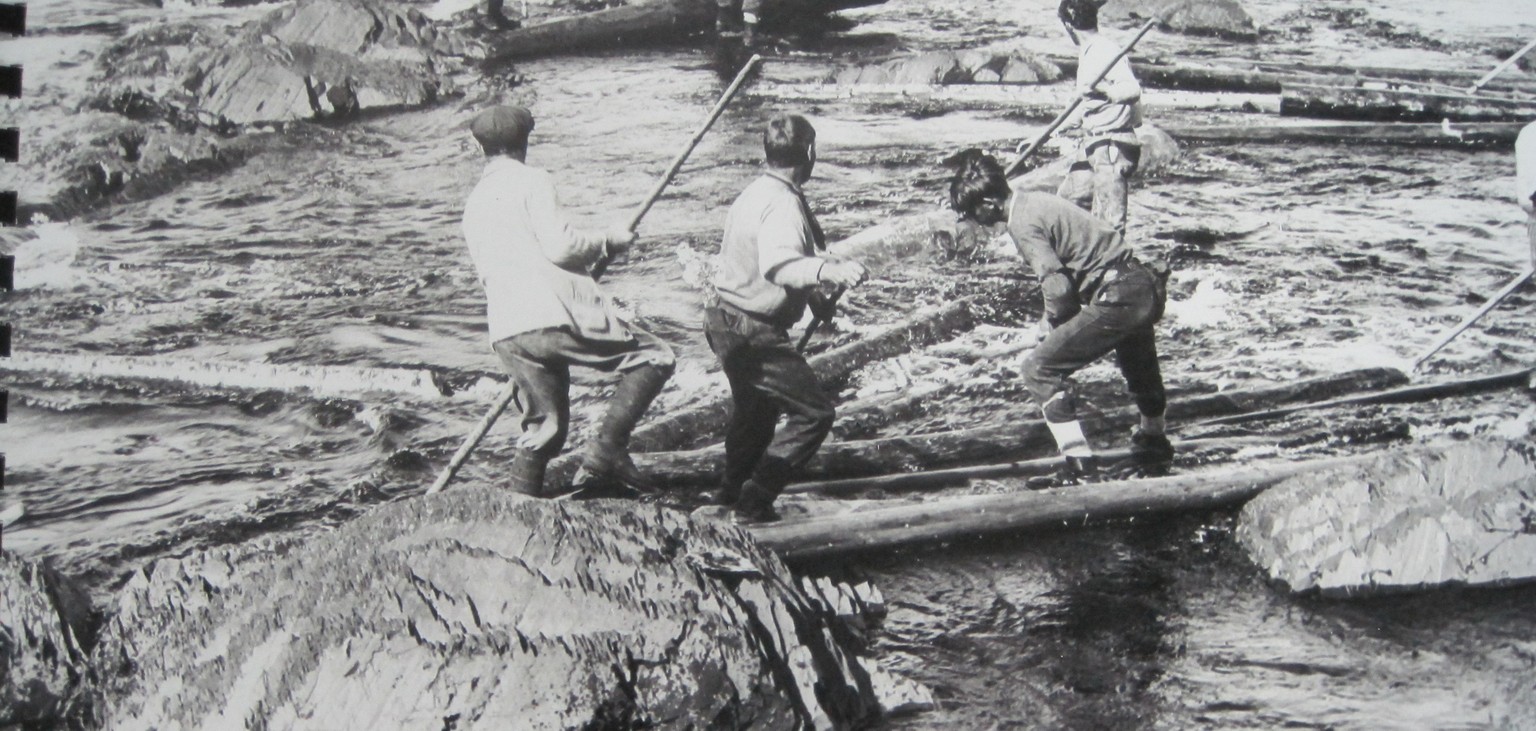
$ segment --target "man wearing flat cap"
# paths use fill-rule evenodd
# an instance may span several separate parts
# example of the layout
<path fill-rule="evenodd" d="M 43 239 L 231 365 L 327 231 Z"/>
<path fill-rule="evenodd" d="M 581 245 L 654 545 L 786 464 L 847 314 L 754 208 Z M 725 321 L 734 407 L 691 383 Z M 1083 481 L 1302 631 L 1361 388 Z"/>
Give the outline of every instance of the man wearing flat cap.
<path fill-rule="evenodd" d="M 574 365 L 623 374 L 595 435 L 584 455 L 583 470 L 591 477 L 647 491 L 652 487 L 635 467 L 627 451 L 632 429 L 674 371 L 674 352 L 658 338 L 618 318 L 591 272 L 594 266 L 631 247 L 636 234 L 624 227 L 598 233 L 574 227 L 560 207 L 550 173 L 525 164 L 533 116 L 522 107 L 497 106 L 476 115 L 469 128 L 487 156 L 486 168 L 466 201 L 463 232 L 487 297 L 487 315 L 491 345 L 517 387 L 517 401 L 522 412 L 521 433 L 511 471 L 511 488 L 528 495 L 542 495 L 546 463 L 560 452 L 568 436 L 570 367 Z"/>

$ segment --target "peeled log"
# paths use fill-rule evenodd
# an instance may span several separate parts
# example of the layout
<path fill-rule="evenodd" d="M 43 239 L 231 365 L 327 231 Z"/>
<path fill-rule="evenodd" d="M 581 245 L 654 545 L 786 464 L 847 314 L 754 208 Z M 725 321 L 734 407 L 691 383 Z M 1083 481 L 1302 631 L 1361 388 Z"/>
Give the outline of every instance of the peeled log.
<path fill-rule="evenodd" d="M 1115 518 L 1138 517 L 1168 512 L 1208 509 L 1244 502 L 1270 485 L 1291 476 L 1351 464 L 1358 456 L 1307 462 L 1273 464 L 1212 473 L 1119 482 L 1105 482 L 1059 489 L 1032 491 L 1020 486 L 1017 492 L 993 495 L 958 497 L 890 507 L 878 507 L 807 519 L 752 527 L 753 537 L 792 562 L 912 545 L 969 538 L 1030 529 L 1045 529 Z"/>
<path fill-rule="evenodd" d="M 1075 98 L 1075 91 L 1067 86 L 1032 86 L 988 84 L 859 83 L 855 84 L 778 83 L 760 85 L 745 91 L 749 96 L 789 103 L 831 103 L 841 101 L 919 107 L 928 115 L 940 110 L 996 110 L 1019 114 L 1035 114 L 1046 117 L 1055 115 Z M 1282 99 L 1276 94 L 1258 94 L 1148 90 L 1140 100 L 1144 109 L 1236 111 L 1280 113 Z"/>
<path fill-rule="evenodd" d="M 1052 453 L 1056 446 L 1042 418 L 1030 418 L 987 427 L 877 439 L 826 443 L 801 473 L 803 478 L 820 480 L 929 470 L 946 466 Z M 1251 411 L 1260 406 L 1325 398 L 1339 393 L 1380 388 L 1405 382 L 1406 376 L 1394 369 L 1365 369 L 1272 387 L 1231 393 L 1170 399 L 1167 415 L 1172 420 L 1185 420 Z M 714 484 L 723 470 L 724 448 L 713 446 L 695 450 L 634 455 L 637 466 L 659 481 L 672 486 Z M 1099 434 L 1133 425 L 1139 417 L 1134 408 L 1123 408 L 1093 419 L 1085 425 Z"/>
<path fill-rule="evenodd" d="M 1347 121 L 1309 124 L 1175 126 L 1165 128 L 1174 138 L 1187 142 L 1216 143 L 1389 145 L 1470 147 L 1512 144 L 1525 122 L 1492 122 L 1449 125 L 1441 123 L 1376 123 Z"/>
<path fill-rule="evenodd" d="M 1287 479 L 1245 506 L 1235 535 L 1253 560 L 1271 578 L 1293 592 L 1340 594 L 1428 588 L 1448 585 L 1503 585 L 1536 579 L 1536 454 L 1529 443 L 1479 440 L 1446 447 L 1393 450 L 1368 461 Z"/>
<path fill-rule="evenodd" d="M 1289 83 L 1283 87 L 1280 110 L 1282 115 L 1319 117 L 1422 122 L 1449 119 L 1456 121 L 1521 121 L 1536 117 L 1536 100 L 1491 98 L 1460 93 L 1437 93 L 1405 88 L 1376 88 Z"/>
<path fill-rule="evenodd" d="M 575 52 L 592 48 L 617 45 L 630 41 L 655 42 L 710 28 L 717 14 L 714 0 L 654 0 L 544 21 L 498 35 L 485 62 L 487 69 L 521 58 Z M 762 14 L 770 22 L 828 13 L 839 10 L 877 4 L 885 0 L 769 0 Z"/>
<path fill-rule="evenodd" d="M 293 730 L 671 728 L 836 729 L 869 723 L 877 711 L 867 673 L 846 647 L 846 634 L 833 615 L 804 593 L 777 558 L 734 528 L 695 522 L 673 511 L 612 500 L 576 504 L 527 499 L 478 486 L 383 506 L 336 530 L 241 561 L 231 548 L 158 564 L 131 580 L 97 653 L 91 697 L 101 728 L 235 728 L 255 717 L 267 727 Z"/>

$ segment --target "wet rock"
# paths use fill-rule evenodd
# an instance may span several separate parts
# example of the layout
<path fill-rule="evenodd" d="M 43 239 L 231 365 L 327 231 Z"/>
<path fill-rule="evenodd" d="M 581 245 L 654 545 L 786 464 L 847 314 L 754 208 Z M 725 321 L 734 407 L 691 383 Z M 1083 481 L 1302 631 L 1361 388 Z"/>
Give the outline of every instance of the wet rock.
<path fill-rule="evenodd" d="M 1128 20 L 1139 23 L 1155 18 L 1162 19 L 1159 29 L 1191 35 L 1215 36 L 1231 40 L 1256 41 L 1259 34 L 1251 17 L 1236 0 L 1110 0 L 1102 7 L 1101 20 L 1113 23 L 1120 23 Z"/>
<path fill-rule="evenodd" d="M 1366 466 L 1294 477 L 1262 493 L 1244 508 L 1236 534 L 1252 560 L 1274 580 L 1294 592 L 1318 591 L 1333 594 L 1429 588 L 1448 585 L 1500 585 L 1536 579 L 1536 453 L 1530 443 L 1485 439 L 1445 447 L 1387 451 Z"/>
<path fill-rule="evenodd" d="M 108 48 L 98 61 L 101 79 L 89 105 L 139 120 L 164 120 L 181 129 L 203 128 L 229 134 L 254 125 L 321 119 L 344 120 L 366 113 L 424 107 L 457 90 L 447 72 L 481 51 L 477 45 L 456 34 L 440 31 L 416 9 L 367 0 L 303 0 L 229 33 L 190 23 L 169 24 L 136 32 Z"/>
<path fill-rule="evenodd" d="M 1062 71 L 1054 62 L 1026 52 L 1000 53 L 985 51 L 934 51 L 915 56 L 891 60 L 875 64 L 843 68 L 832 74 L 827 81 L 842 84 L 951 84 L 984 83 L 1033 84 L 1053 82 L 1063 77 Z"/>
<path fill-rule="evenodd" d="M 47 566 L 19 558 L 13 554 L 0 554 L 0 728 L 17 724 L 46 724 L 62 720 L 68 703 L 85 671 L 85 659 L 94 641 L 96 620 L 86 593 Z"/>
<path fill-rule="evenodd" d="M 274 550 L 261 561 L 240 560 L 224 550 L 161 563 L 129 582 L 98 651 L 89 697 L 98 724 L 114 728 L 209 728 L 257 717 L 273 729 L 711 728 L 836 729 L 865 724 L 878 712 L 868 672 L 848 648 L 839 620 L 800 590 L 781 562 L 738 529 L 698 521 L 658 507 L 606 501 L 576 503 L 530 500 L 485 487 L 465 487 L 436 496 L 387 505 L 330 533 Z"/>

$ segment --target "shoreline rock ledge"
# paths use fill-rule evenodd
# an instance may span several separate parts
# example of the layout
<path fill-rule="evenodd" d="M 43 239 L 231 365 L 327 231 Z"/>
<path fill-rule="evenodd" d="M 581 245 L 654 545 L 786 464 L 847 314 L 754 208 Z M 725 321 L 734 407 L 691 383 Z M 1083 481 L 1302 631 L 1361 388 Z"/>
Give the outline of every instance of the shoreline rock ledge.
<path fill-rule="evenodd" d="M 875 688 L 890 688 L 892 677 L 858 656 L 862 625 L 795 580 L 777 557 L 734 526 L 704 522 L 655 506 L 604 500 L 581 503 L 531 500 L 485 486 L 468 486 L 447 493 L 385 505 L 327 534 L 224 548 L 161 562 L 134 576 L 120 594 L 70 706 L 84 709 L 81 727 L 173 730 L 201 728 L 340 729 L 849 729 L 867 726 L 882 713 Z"/>

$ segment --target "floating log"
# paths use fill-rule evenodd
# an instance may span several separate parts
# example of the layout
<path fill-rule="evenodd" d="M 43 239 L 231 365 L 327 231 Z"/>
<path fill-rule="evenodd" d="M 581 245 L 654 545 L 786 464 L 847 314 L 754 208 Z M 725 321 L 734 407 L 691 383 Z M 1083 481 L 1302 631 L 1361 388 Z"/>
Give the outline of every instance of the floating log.
<path fill-rule="evenodd" d="M 652 43 L 675 38 L 712 27 L 717 12 L 714 0 L 655 0 L 570 16 L 555 18 L 499 34 L 492 43 L 484 65 L 488 69 L 498 67 L 516 59 L 580 51 L 632 42 Z M 822 15 L 840 10 L 878 4 L 885 0 L 770 0 L 763 14 L 768 20 Z"/>
<path fill-rule="evenodd" d="M 1239 543 L 1268 576 L 1292 592 L 1318 592 L 1328 595 L 1429 588 L 1447 585 L 1502 585 L 1536 579 L 1536 506 L 1536 458 L 1529 443 L 1478 440 L 1452 446 L 1388 451 L 1359 462 L 1289 478 L 1245 506 L 1235 533 Z"/>
<path fill-rule="evenodd" d="M 1003 110 L 1021 114 L 1054 115 L 1075 98 L 1075 91 L 1065 84 L 1047 87 L 991 84 L 947 85 L 912 84 L 856 84 L 794 83 L 790 84 L 761 84 L 746 93 L 760 98 L 791 103 L 829 103 L 846 101 L 876 104 L 920 105 L 929 112 L 935 107 L 974 110 Z M 1254 94 L 1165 91 L 1147 91 L 1141 98 L 1143 108 L 1215 111 L 1234 111 L 1280 113 L 1282 100 L 1277 94 Z"/>
<path fill-rule="evenodd" d="M 785 489 L 790 493 L 813 493 L 829 495 L 850 495 L 872 490 L 929 490 L 958 485 L 977 479 L 1048 475 L 1063 465 L 1062 457 L 1046 457 L 1037 459 L 909 473 L 903 473 L 837 480 L 813 481 L 794 484 Z M 1180 454 L 1196 453 L 1258 444 L 1273 445 L 1275 440 L 1269 437 L 1256 436 L 1182 440 L 1174 443 L 1175 451 Z M 1129 449 L 1122 448 L 1096 452 L 1098 458 L 1109 461 L 1123 460 L 1132 456 Z"/>
<path fill-rule="evenodd" d="M 1426 84 L 1439 84 L 1449 88 L 1463 91 L 1478 80 L 1482 74 L 1476 72 L 1367 66 L 1357 67 L 1298 63 L 1294 64 L 1277 64 L 1240 60 L 1237 64 L 1258 70 L 1276 73 L 1282 77 L 1298 75 L 1320 75 L 1337 80 L 1349 78 L 1350 82 L 1394 81 L 1405 81 Z M 1483 91 L 1499 91 L 1529 94 L 1536 93 L 1536 79 L 1527 74 L 1510 74 L 1494 80 L 1484 86 Z"/>
<path fill-rule="evenodd" d="M 1042 455 L 1054 451 L 1055 445 L 1043 420 L 1032 417 L 986 427 L 925 434 L 825 444 L 806 467 L 802 476 L 811 479 L 831 479 L 919 471 L 1031 454 Z M 1406 382 L 1406 376 L 1393 369 L 1372 368 L 1240 392 L 1171 399 L 1167 417 L 1182 420 L 1251 411 L 1261 406 L 1300 400 L 1314 400 L 1367 389 L 1378 389 Z M 713 446 L 686 451 L 634 455 L 636 464 L 659 481 L 672 486 L 712 484 L 723 469 L 723 447 Z M 1133 426 L 1139 417 L 1134 408 L 1123 408 L 1091 419 L 1089 426 L 1101 433 Z"/>
<path fill-rule="evenodd" d="M 1403 121 L 1437 121 L 1448 118 L 1457 121 L 1520 121 L 1536 117 L 1536 99 L 1520 100 L 1468 95 L 1461 91 L 1438 93 L 1402 88 L 1376 88 L 1352 86 L 1328 86 L 1315 84 L 1287 83 L 1282 90 L 1280 110 L 1281 115 L 1333 118 L 1346 118 Z"/>
<path fill-rule="evenodd" d="M 1138 79 L 1145 87 L 1197 91 L 1218 91 L 1263 94 L 1279 94 L 1285 84 L 1308 83 L 1329 86 L 1415 82 L 1441 86 L 1443 91 L 1463 90 L 1476 80 L 1477 74 L 1393 68 L 1256 64 L 1249 60 L 1233 60 L 1229 66 L 1213 66 L 1169 63 L 1154 59 L 1132 58 L 1132 66 Z M 1483 89 L 1505 93 L 1536 94 L 1536 79 L 1506 78 L 1493 81 Z M 1066 75 L 1075 77 L 1078 60 L 1074 57 L 1053 55 L 1046 57 L 1061 68 Z"/>
<path fill-rule="evenodd" d="M 1251 422 L 1307 411 L 1314 411 L 1347 406 L 1392 403 L 1408 403 L 1475 394 L 1527 385 L 1536 369 L 1528 368 L 1500 374 L 1459 379 L 1433 384 L 1410 386 L 1381 392 L 1356 395 L 1310 403 L 1218 417 L 1198 422 L 1199 427 Z"/>
<path fill-rule="evenodd" d="M 792 563 L 861 552 L 1034 529 L 1045 529 L 1117 518 L 1150 516 L 1161 513 L 1210 509 L 1244 502 L 1273 484 L 1296 475 L 1341 467 L 1368 460 L 1357 456 L 1304 462 L 1276 463 L 1208 473 L 1130 481 L 1110 482 L 1038 491 L 1023 489 L 1012 493 L 951 498 L 863 510 L 751 527 L 749 531 L 758 541 Z"/>
<path fill-rule="evenodd" d="M 1430 146 L 1467 147 L 1512 144 L 1525 123 L 1519 122 L 1494 122 L 1458 124 L 1424 123 L 1327 122 L 1308 124 L 1165 126 L 1164 130 L 1181 142 L 1264 144 L 1326 144 Z"/>
<path fill-rule="evenodd" d="M 12 358 L 0 359 L 0 371 L 38 375 L 55 374 L 84 379 L 119 379 L 153 382 L 167 382 L 207 388 L 252 390 L 301 391 L 317 397 L 359 397 L 384 393 L 424 400 L 442 400 L 449 392 L 433 372 L 427 370 L 261 363 L 237 361 L 200 361 L 183 358 L 140 356 L 83 355 L 36 352 L 17 352 Z"/>

